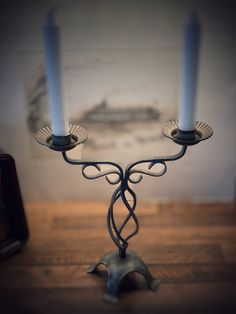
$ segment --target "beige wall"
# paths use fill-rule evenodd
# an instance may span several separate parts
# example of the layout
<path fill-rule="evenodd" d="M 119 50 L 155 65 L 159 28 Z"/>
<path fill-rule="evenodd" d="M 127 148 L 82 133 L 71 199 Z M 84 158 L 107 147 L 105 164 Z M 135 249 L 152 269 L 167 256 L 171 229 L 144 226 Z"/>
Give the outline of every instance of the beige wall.
<path fill-rule="evenodd" d="M 234 20 L 233 1 L 136 1 L 99 1 L 75 1 L 59 2 L 58 19 L 62 29 L 62 50 L 64 54 L 91 51 L 134 51 L 166 49 L 180 51 L 182 24 L 191 9 L 195 8 L 199 14 L 203 28 L 197 109 L 197 119 L 209 122 L 214 128 L 214 138 L 191 148 L 184 159 L 169 165 L 167 174 L 160 179 L 146 178 L 136 189 L 142 197 L 166 199 L 198 198 L 207 199 L 233 199 L 236 157 L 235 138 L 236 128 L 235 124 L 236 112 L 235 106 L 236 94 L 236 53 L 235 36 L 236 24 Z M 38 158 L 32 157 L 31 145 L 32 135 L 28 132 L 26 124 L 26 91 L 24 83 L 24 67 L 22 67 L 22 54 L 42 54 L 41 27 L 44 17 L 50 6 L 50 1 L 25 1 L 17 2 L 2 10 L 0 65 L 1 82 L 0 87 L 1 106 L 0 121 L 0 147 L 15 157 L 23 193 L 24 200 L 66 200 L 108 198 L 113 189 L 100 179 L 100 181 L 89 182 L 81 177 L 80 169 L 73 168 L 63 162 L 62 158 L 52 151 L 52 157 Z M 157 144 L 155 155 L 166 153 L 166 146 L 172 153 L 180 148 L 172 143 L 167 146 L 168 139 Z M 163 86 L 163 99 L 168 96 L 168 81 Z M 179 86 L 176 86 L 176 101 L 173 105 L 177 111 Z M 136 92 L 129 93 L 129 101 L 135 100 Z M 67 100 L 67 110 L 73 112 Z M 143 152 L 139 152 L 136 157 L 141 157 Z M 160 77 L 166 77 L 164 73 L 159 73 Z M 89 89 L 87 85 L 80 87 Z"/>

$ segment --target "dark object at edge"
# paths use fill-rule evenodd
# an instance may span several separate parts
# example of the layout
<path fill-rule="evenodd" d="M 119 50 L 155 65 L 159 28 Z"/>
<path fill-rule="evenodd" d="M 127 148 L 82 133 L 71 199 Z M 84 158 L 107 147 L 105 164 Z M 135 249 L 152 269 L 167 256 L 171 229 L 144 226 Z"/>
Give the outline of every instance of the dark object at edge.
<path fill-rule="evenodd" d="M 28 228 L 25 214 L 16 170 L 15 162 L 12 156 L 5 154 L 0 154 L 0 260 L 9 256 L 18 251 L 23 247 L 27 240 L 29 236 L 29 232 Z"/>

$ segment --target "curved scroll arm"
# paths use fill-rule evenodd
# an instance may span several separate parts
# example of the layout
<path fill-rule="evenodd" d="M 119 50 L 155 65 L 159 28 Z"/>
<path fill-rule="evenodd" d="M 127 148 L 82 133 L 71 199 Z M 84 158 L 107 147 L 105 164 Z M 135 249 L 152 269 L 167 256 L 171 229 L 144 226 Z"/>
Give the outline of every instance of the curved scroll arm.
<path fill-rule="evenodd" d="M 82 165 L 82 173 L 85 178 L 90 180 L 105 177 L 108 182 L 113 185 L 119 184 L 113 194 L 107 216 L 107 225 L 110 236 L 113 241 L 119 249 L 120 255 L 122 258 L 126 256 L 126 250 L 128 246 L 128 240 L 139 232 L 139 222 L 134 212 L 136 207 L 136 195 L 129 185 L 129 183 L 137 184 L 143 179 L 143 175 L 147 175 L 157 177 L 164 175 L 167 170 L 166 162 L 170 161 L 174 161 L 183 157 L 187 149 L 187 146 L 183 146 L 180 152 L 171 156 L 148 159 L 135 162 L 126 167 L 125 171 L 117 164 L 113 162 L 92 162 L 72 159 L 68 157 L 65 151 L 62 154 L 65 161 L 73 165 Z M 114 215 L 114 206 L 120 198 L 129 212 L 120 227 L 117 226 Z M 132 216 L 135 226 L 135 228 L 131 233 L 125 237 L 122 236 L 122 231 Z M 85 172 L 88 167 L 92 167 L 97 170 L 97 173 L 92 175 Z M 111 165 L 113 169 L 102 171 L 100 165 Z M 135 167 L 142 164 L 147 164 L 147 169 L 141 169 Z M 156 165 L 161 165 L 162 169 L 158 171 L 153 170 Z M 118 177 L 112 179 L 108 176 L 114 174 Z M 127 192 L 132 201 L 130 203 L 126 196 Z M 138 174 L 138 178 L 132 178 L 132 174 Z"/>
<path fill-rule="evenodd" d="M 136 228 L 134 232 L 129 235 L 126 239 L 126 241 L 127 241 L 137 233 L 139 229 L 139 225 L 135 218 L 137 217 L 134 213 L 134 212 L 136 205 L 136 196 L 135 194 L 129 186 L 129 183 L 137 184 L 138 183 L 143 179 L 143 175 L 147 175 L 155 177 L 158 177 L 164 175 L 167 170 L 167 167 L 165 162 L 178 160 L 178 159 L 182 158 L 185 154 L 187 149 L 187 146 L 183 146 L 180 151 L 180 152 L 171 156 L 165 156 L 148 160 L 144 160 L 138 161 L 129 165 L 126 169 L 125 172 L 125 180 L 126 188 L 132 196 L 133 198 L 133 204 L 134 205 L 129 208 L 125 203 L 126 206 L 129 210 L 129 214 L 127 215 L 125 220 L 119 230 L 120 234 L 121 233 L 123 229 L 128 222 L 131 217 L 133 218 L 136 225 Z M 157 171 L 153 172 L 152 169 L 156 164 L 161 164 L 163 167 L 160 171 L 156 172 Z M 138 165 L 142 165 L 140 164 L 145 164 L 149 165 L 147 170 L 140 169 L 134 168 Z M 134 174 L 139 174 L 139 175 L 136 179 L 130 177 Z M 124 200 L 123 201 L 125 204 Z"/>
<path fill-rule="evenodd" d="M 130 179 L 130 176 L 135 173 L 143 174 L 152 176 L 156 177 L 157 176 L 163 176 L 167 169 L 165 162 L 170 161 L 174 161 L 179 159 L 185 155 L 188 146 L 183 146 L 180 152 L 171 156 L 166 156 L 155 158 L 138 161 L 128 165 L 125 171 L 125 176 L 123 170 L 119 165 L 113 162 L 107 161 L 84 161 L 80 160 L 72 159 L 67 156 L 66 151 L 63 151 L 62 153 L 64 160 L 70 164 L 75 165 L 82 165 L 83 167 L 82 172 L 85 178 L 90 179 L 94 179 L 99 178 L 105 176 L 108 182 L 112 184 L 117 184 L 122 180 L 124 174 L 124 179 L 126 179 L 124 183 L 128 183 L 128 181 L 132 183 L 139 183 L 142 179 L 136 180 Z M 98 175 L 88 175 L 85 171 L 87 167 L 95 167 L 98 171 Z M 110 165 L 116 168 L 116 170 L 112 170 L 102 171 L 99 165 Z M 151 170 L 156 164 L 160 164 L 164 166 L 163 170 L 156 172 L 152 172 Z M 139 169 L 135 169 L 136 165 L 144 164 L 148 162 L 148 170 Z M 118 175 L 119 179 L 114 181 L 108 178 L 108 174 L 114 174 Z"/>
<path fill-rule="evenodd" d="M 135 162 L 127 166 L 125 173 L 126 181 L 135 184 L 139 183 L 143 178 L 143 175 L 147 175 L 155 177 L 157 177 L 161 176 L 165 174 L 167 170 L 166 162 L 171 161 L 173 161 L 177 160 L 181 158 L 185 155 L 187 148 L 187 146 L 182 146 L 180 152 L 171 156 L 167 156 L 159 157 L 151 159 L 147 159 Z M 156 165 L 162 165 L 162 169 L 159 171 L 153 171 L 153 167 Z M 142 164 L 147 164 L 147 169 L 141 169 L 135 167 Z M 139 174 L 139 176 L 135 179 L 131 177 L 134 174 Z"/>
<path fill-rule="evenodd" d="M 82 173 L 85 178 L 90 180 L 99 178 L 104 177 L 105 177 L 108 182 L 113 185 L 115 185 L 122 181 L 123 177 L 123 170 L 118 164 L 111 162 L 102 162 L 84 161 L 80 160 L 72 159 L 68 157 L 65 151 L 63 151 L 62 154 L 65 161 L 70 164 L 75 165 L 79 165 L 83 166 L 82 169 Z M 97 174 L 90 175 L 86 173 L 86 169 L 90 167 L 94 168 L 98 171 Z M 112 169 L 105 171 L 101 171 L 101 167 L 98 165 L 110 165 L 116 169 Z M 109 175 L 111 175 L 114 174 L 118 176 L 114 179 L 109 178 Z"/>
<path fill-rule="evenodd" d="M 115 190 L 111 199 L 110 205 L 107 216 L 107 225 L 110 236 L 113 241 L 119 249 L 120 255 L 121 257 L 125 257 L 125 253 L 128 246 L 128 242 L 129 238 L 138 232 L 138 220 L 134 213 L 134 210 L 136 206 L 136 197 L 135 193 L 128 188 L 129 191 L 134 200 L 132 207 L 126 198 L 125 194 L 126 188 L 126 184 L 124 184 L 124 173 L 122 168 L 118 165 L 112 162 L 92 162 L 72 159 L 67 156 L 66 152 L 62 152 L 64 160 L 70 164 L 75 165 L 82 165 L 82 173 L 85 178 L 90 180 L 105 177 L 108 182 L 113 185 L 120 183 L 116 190 Z M 116 203 L 120 198 L 129 212 L 122 226 L 118 227 L 115 221 L 114 212 L 114 207 Z M 136 226 L 135 230 L 128 237 L 124 238 L 121 233 L 126 224 L 131 217 L 133 218 Z M 85 172 L 88 167 L 92 167 L 96 169 L 97 173 L 92 175 Z M 110 165 L 114 168 L 103 172 L 100 165 Z M 117 175 L 116 179 L 109 178 L 109 175 L 113 175 Z"/>

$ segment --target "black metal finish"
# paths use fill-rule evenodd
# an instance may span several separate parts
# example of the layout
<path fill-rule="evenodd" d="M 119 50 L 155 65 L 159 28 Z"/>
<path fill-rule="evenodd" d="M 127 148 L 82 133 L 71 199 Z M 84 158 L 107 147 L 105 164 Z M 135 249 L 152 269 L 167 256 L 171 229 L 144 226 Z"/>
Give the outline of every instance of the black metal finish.
<path fill-rule="evenodd" d="M 100 258 L 99 262 L 93 265 L 89 268 L 88 273 L 95 273 L 99 265 L 103 265 L 106 266 L 108 275 L 107 282 L 107 292 L 104 297 L 104 300 L 111 303 L 115 303 L 118 301 L 117 297 L 119 289 L 121 282 L 125 277 L 131 273 L 135 272 L 139 273 L 144 276 L 147 282 L 149 288 L 155 291 L 158 289 L 160 283 L 160 279 L 154 279 L 151 274 L 149 270 L 143 261 L 139 258 L 135 252 L 131 251 L 127 251 L 126 258 L 120 258 L 120 257 L 117 251 L 113 251 Z"/>
<path fill-rule="evenodd" d="M 37 133 L 36 140 L 43 145 L 45 145 L 54 150 L 61 151 L 64 159 L 67 163 L 74 165 L 82 165 L 82 173 L 85 178 L 90 180 L 105 177 L 108 182 L 112 185 L 117 185 L 117 186 L 111 198 L 110 204 L 107 215 L 107 225 L 110 236 L 117 247 L 118 251 L 110 253 L 101 258 L 99 262 L 90 268 L 89 273 L 95 272 L 98 265 L 102 264 L 106 266 L 108 275 L 107 292 L 104 299 L 112 303 L 116 301 L 120 283 L 125 276 L 132 272 L 140 272 L 146 279 L 150 288 L 155 291 L 160 281 L 153 279 L 147 267 L 141 259 L 133 252 L 127 251 L 128 243 L 131 238 L 139 232 L 139 222 L 135 214 L 136 202 L 136 195 L 129 183 L 138 184 L 142 180 L 144 175 L 159 177 L 165 174 L 167 170 L 166 162 L 178 160 L 184 156 L 189 145 L 193 145 L 211 136 L 213 132 L 212 128 L 208 125 L 201 122 L 196 122 L 196 131 L 186 132 L 178 130 L 178 120 L 165 123 L 163 130 L 163 134 L 182 146 L 181 150 L 175 155 L 142 160 L 133 163 L 127 166 L 124 170 L 116 163 L 109 161 L 91 161 L 75 160 L 68 157 L 66 151 L 71 149 L 71 143 L 64 146 L 52 146 L 51 143 L 52 136 L 50 128 L 45 128 Z M 116 203 L 120 200 L 122 201 L 128 212 L 122 224 L 118 226 L 115 219 L 114 210 Z M 87 137 L 87 132 L 82 128 L 78 126 L 74 126 L 70 128 L 71 136 L 77 140 L 74 146 L 86 141 Z M 132 219 L 135 227 L 131 233 L 124 235 L 125 226 Z M 97 172 L 92 175 L 85 172 L 90 166 Z M 102 165 L 111 166 L 109 170 L 102 171 Z"/>
<path fill-rule="evenodd" d="M 187 146 L 183 146 L 179 153 L 172 156 L 162 157 L 138 161 L 127 166 L 124 171 L 118 164 L 111 162 L 90 162 L 70 159 L 65 152 L 61 152 L 65 161 L 73 165 L 82 165 L 82 173 L 85 178 L 90 179 L 95 179 L 105 177 L 108 182 L 113 185 L 118 185 L 112 196 L 107 216 L 107 227 L 112 240 L 118 248 L 118 251 L 101 258 L 99 262 L 95 266 L 90 269 L 90 273 L 94 272 L 99 264 L 104 264 L 107 268 L 108 277 L 107 288 L 107 293 L 104 298 L 107 302 L 115 302 L 117 298 L 118 289 L 121 281 L 125 276 L 131 272 L 139 272 L 145 277 L 150 287 L 154 289 L 160 281 L 157 279 L 153 279 L 147 267 L 142 260 L 139 259 L 135 253 L 127 252 L 128 242 L 132 237 L 138 233 L 139 228 L 139 224 L 136 214 L 135 216 L 136 200 L 136 195 L 129 185 L 130 183 L 137 184 L 143 179 L 143 175 L 147 175 L 155 177 L 159 177 L 165 174 L 167 170 L 166 162 L 170 161 L 174 161 L 183 157 L 187 149 Z M 117 226 L 114 215 L 114 208 L 116 203 L 120 198 L 128 211 L 128 213 L 121 226 Z M 127 224 L 132 217 L 135 224 L 134 230 L 126 236 L 123 236 L 123 232 Z M 94 175 L 88 175 L 85 170 L 89 167 L 93 167 L 98 172 Z M 113 169 L 106 171 L 101 170 L 101 165 L 110 165 Z M 161 169 L 154 171 L 155 166 L 161 166 Z M 145 169 L 139 168 L 137 167 L 141 165 L 146 165 Z M 111 175 L 116 175 L 116 178 L 111 178 Z"/>
<path fill-rule="evenodd" d="M 180 129 L 177 129 L 175 134 L 172 135 L 178 139 L 183 140 L 196 140 L 197 136 L 196 129 L 195 129 L 191 131 L 184 131 Z"/>
<path fill-rule="evenodd" d="M 127 166 L 124 171 L 118 164 L 109 161 L 97 162 L 91 162 L 71 159 L 67 156 L 66 152 L 62 152 L 64 160 L 70 164 L 75 165 L 82 165 L 82 174 L 87 179 L 95 179 L 105 177 L 108 182 L 113 185 L 119 184 L 112 196 L 107 216 L 107 225 L 109 233 L 113 241 L 119 250 L 120 258 L 126 258 L 126 250 L 128 246 L 128 242 L 134 235 L 138 233 L 139 227 L 138 219 L 135 214 L 136 202 L 136 195 L 129 185 L 129 183 L 137 184 L 143 179 L 143 175 L 147 175 L 155 177 L 159 177 L 165 174 L 167 170 L 166 162 L 170 161 L 174 161 L 183 157 L 186 151 L 187 147 L 183 146 L 180 152 L 172 156 L 162 157 L 138 161 Z M 115 203 L 119 200 L 121 200 L 127 209 L 128 213 L 122 225 L 118 227 L 115 221 L 114 214 L 114 209 Z M 126 225 L 132 217 L 135 224 L 135 228 L 128 236 L 124 237 L 122 233 Z M 98 172 L 93 175 L 88 175 L 85 170 L 89 167 L 93 167 Z M 109 165 L 113 167 L 112 170 L 102 171 L 100 165 Z M 153 171 L 154 166 L 161 166 L 161 169 L 157 171 Z M 145 165 L 147 169 L 136 168 L 141 165 Z M 115 179 L 110 177 L 110 175 L 116 175 Z"/>
<path fill-rule="evenodd" d="M 52 144 L 55 148 L 57 146 L 61 146 L 65 147 L 66 145 L 70 145 L 72 140 L 72 135 L 70 132 L 68 135 L 62 136 L 57 136 L 53 134 L 52 135 Z"/>

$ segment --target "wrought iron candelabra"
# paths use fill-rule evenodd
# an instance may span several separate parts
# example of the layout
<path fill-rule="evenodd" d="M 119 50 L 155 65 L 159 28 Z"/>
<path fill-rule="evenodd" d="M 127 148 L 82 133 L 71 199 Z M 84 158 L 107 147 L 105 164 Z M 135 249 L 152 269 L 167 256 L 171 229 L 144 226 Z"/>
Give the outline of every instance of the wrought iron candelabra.
<path fill-rule="evenodd" d="M 168 137 L 176 143 L 182 146 L 180 152 L 171 156 L 153 158 L 138 161 L 129 165 L 123 170 L 120 165 L 110 161 L 90 161 L 76 160 L 69 158 L 66 152 L 78 145 L 85 142 L 87 138 L 87 131 L 79 125 L 70 125 L 70 132 L 68 136 L 53 136 L 51 128 L 47 127 L 40 130 L 36 135 L 36 139 L 39 143 L 59 152 L 62 152 L 63 157 L 66 162 L 72 165 L 82 165 L 82 175 L 87 179 L 95 179 L 103 177 L 112 185 L 117 186 L 112 196 L 107 215 L 107 226 L 110 236 L 118 250 L 111 252 L 100 258 L 100 260 L 89 268 L 88 273 L 92 273 L 96 272 L 98 266 L 101 264 L 105 265 L 107 269 L 107 292 L 104 297 L 105 300 L 112 303 L 117 302 L 117 297 L 120 284 L 123 278 L 127 275 L 133 272 L 137 272 L 143 275 L 146 279 L 149 288 L 156 291 L 161 280 L 154 279 L 145 263 L 138 256 L 134 251 L 127 250 L 129 240 L 138 233 L 139 227 L 138 219 L 135 213 L 136 203 L 136 195 L 129 183 L 137 184 L 142 180 L 144 175 L 159 177 L 165 174 L 167 170 L 166 162 L 178 160 L 184 156 L 188 146 L 194 145 L 212 136 L 213 132 L 212 128 L 208 124 L 201 122 L 196 122 L 194 131 L 183 131 L 178 129 L 178 120 L 164 122 L 162 131 L 163 135 Z M 114 206 L 120 199 L 127 210 L 127 214 L 122 224 L 118 226 L 114 213 Z M 132 232 L 124 237 L 124 230 L 131 218 L 136 226 Z M 96 170 L 96 174 L 90 176 L 86 171 L 90 166 Z M 100 167 L 107 164 L 112 169 L 104 171 Z M 154 166 L 160 166 L 160 170 L 156 171 Z M 139 166 L 146 166 L 144 169 Z"/>

